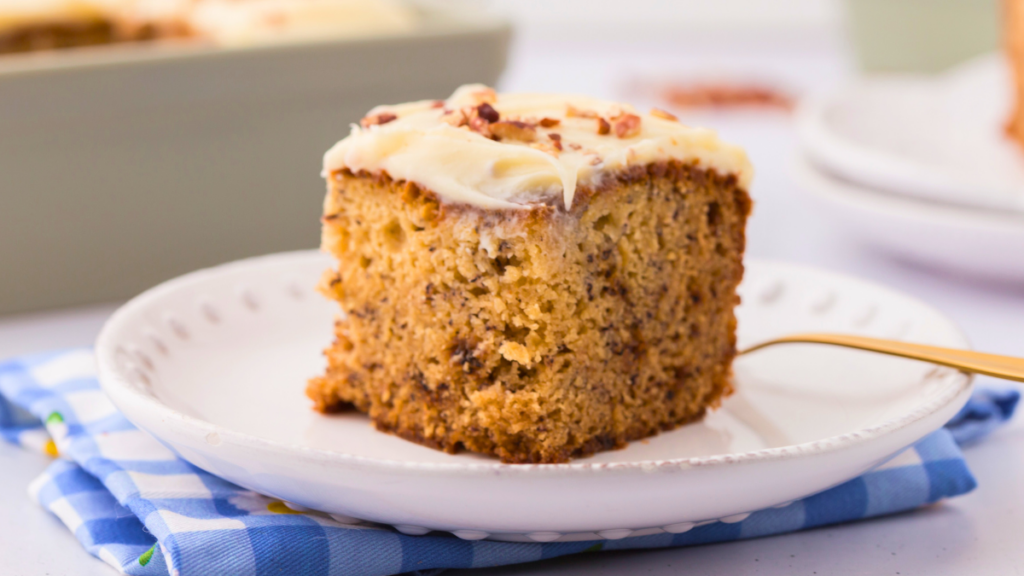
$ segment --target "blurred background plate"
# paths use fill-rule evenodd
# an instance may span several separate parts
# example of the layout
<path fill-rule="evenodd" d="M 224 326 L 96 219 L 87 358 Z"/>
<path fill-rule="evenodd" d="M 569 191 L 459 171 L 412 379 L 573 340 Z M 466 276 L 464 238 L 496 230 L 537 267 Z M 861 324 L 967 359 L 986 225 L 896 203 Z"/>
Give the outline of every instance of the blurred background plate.
<path fill-rule="evenodd" d="M 798 159 L 794 164 L 793 173 L 798 186 L 825 216 L 868 245 L 909 261 L 975 279 L 1019 283 L 1024 281 L 1024 213 L 967 207 L 881 192 L 834 177 L 818 169 L 806 159 Z"/>
<path fill-rule="evenodd" d="M 817 167 L 853 182 L 884 191 L 974 206 L 1024 211 L 1024 152 L 1005 136 L 1003 126 L 1009 115 L 1011 88 L 1008 66 L 1002 56 L 991 55 L 977 59 L 938 76 L 905 75 L 865 77 L 826 95 L 806 101 L 797 114 L 797 127 L 801 150 Z"/>
<path fill-rule="evenodd" d="M 458 13 L 425 8 L 416 32 L 400 35 L 225 49 L 199 45 L 117 46 L 2 58 L 0 67 L 0 269 L 9 281 L 0 283 L 0 313 L 124 299 L 160 281 L 194 269 L 255 254 L 317 246 L 324 187 L 319 158 L 375 104 L 446 97 L 459 85 L 470 82 L 495 83 L 505 66 L 511 28 L 502 20 L 480 14 L 461 5 Z"/>

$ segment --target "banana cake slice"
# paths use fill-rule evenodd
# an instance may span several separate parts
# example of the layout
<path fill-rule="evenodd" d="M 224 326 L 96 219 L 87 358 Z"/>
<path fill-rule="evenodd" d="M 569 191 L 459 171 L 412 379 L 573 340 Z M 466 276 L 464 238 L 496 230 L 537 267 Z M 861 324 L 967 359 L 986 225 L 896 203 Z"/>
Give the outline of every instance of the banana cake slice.
<path fill-rule="evenodd" d="M 466 450 L 496 456 L 509 463 L 559 463 L 625 444 L 699 419 L 731 391 L 731 364 L 735 354 L 737 287 L 741 277 L 752 168 L 743 150 L 722 142 L 713 131 L 685 126 L 670 114 L 656 109 L 645 115 L 628 106 L 579 96 L 539 94 L 498 94 L 483 85 L 460 87 L 449 99 L 377 107 L 324 157 L 328 188 L 323 218 L 322 247 L 338 261 L 322 278 L 320 291 L 341 305 L 325 374 L 310 381 L 306 392 L 321 413 L 354 409 L 368 414 L 378 429 L 447 452 Z"/>

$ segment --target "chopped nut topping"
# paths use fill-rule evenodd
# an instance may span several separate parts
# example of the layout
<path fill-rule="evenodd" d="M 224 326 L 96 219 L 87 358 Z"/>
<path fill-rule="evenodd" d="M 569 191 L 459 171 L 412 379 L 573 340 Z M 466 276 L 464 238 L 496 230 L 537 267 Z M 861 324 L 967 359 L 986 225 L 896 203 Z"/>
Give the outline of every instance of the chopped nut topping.
<path fill-rule="evenodd" d="M 446 123 L 454 127 L 459 127 L 467 125 L 470 122 L 465 113 L 461 110 L 448 110 L 446 109 L 441 119 Z"/>
<path fill-rule="evenodd" d="M 384 112 L 365 117 L 360 122 L 360 124 L 364 129 L 374 125 L 382 125 L 398 119 L 396 114 Z"/>
<path fill-rule="evenodd" d="M 552 141 L 555 148 L 560 151 L 563 150 L 563 145 L 561 141 L 561 135 L 557 133 L 549 133 L 548 136 L 551 141 Z"/>
<path fill-rule="evenodd" d="M 491 129 L 490 130 L 491 123 L 485 119 L 475 114 L 469 117 L 468 125 L 469 129 L 486 137 L 493 137 L 494 135 Z"/>
<path fill-rule="evenodd" d="M 481 118 L 490 123 L 498 122 L 500 118 L 498 111 L 494 109 L 489 103 L 482 103 L 476 108 L 477 114 Z"/>
<path fill-rule="evenodd" d="M 657 108 L 652 108 L 650 112 L 651 115 L 660 118 L 667 120 L 674 121 L 679 121 L 678 117 L 664 110 Z"/>
<path fill-rule="evenodd" d="M 612 119 L 615 133 L 618 138 L 627 138 L 635 136 L 639 134 L 641 130 L 641 118 L 635 114 L 623 113 Z"/>
<path fill-rule="evenodd" d="M 549 133 L 548 136 L 551 140 L 559 141 L 562 138 L 560 134 L 556 133 Z"/>
<path fill-rule="evenodd" d="M 575 143 L 568 143 L 567 145 L 571 150 L 578 151 L 582 149 L 582 145 Z"/>
<path fill-rule="evenodd" d="M 599 117 L 597 119 L 597 133 L 600 135 L 606 135 L 610 133 L 611 127 L 608 121 L 603 118 Z"/>
<path fill-rule="evenodd" d="M 556 126 L 560 124 L 560 119 L 545 117 L 540 120 L 539 123 L 541 127 L 548 128 Z"/>
<path fill-rule="evenodd" d="M 586 110 L 577 108 L 571 104 L 567 104 L 567 110 L 566 115 L 567 117 L 590 118 L 598 118 L 597 112 L 590 110 Z"/>
<path fill-rule="evenodd" d="M 499 121 L 500 117 L 499 112 L 486 102 L 478 105 L 466 106 L 456 111 L 445 109 L 442 117 L 443 121 L 454 127 L 467 127 L 472 131 L 489 138 L 499 139 L 500 135 L 496 135 L 491 129 L 491 125 Z"/>
<path fill-rule="evenodd" d="M 536 131 L 534 127 L 526 123 L 518 121 L 499 121 L 489 125 L 491 133 L 499 139 L 515 140 L 525 142 L 532 142 L 536 140 Z"/>
<path fill-rule="evenodd" d="M 549 154 L 557 158 L 561 150 L 561 146 L 560 142 L 544 141 L 546 142 L 537 142 L 530 144 L 530 147 Z"/>

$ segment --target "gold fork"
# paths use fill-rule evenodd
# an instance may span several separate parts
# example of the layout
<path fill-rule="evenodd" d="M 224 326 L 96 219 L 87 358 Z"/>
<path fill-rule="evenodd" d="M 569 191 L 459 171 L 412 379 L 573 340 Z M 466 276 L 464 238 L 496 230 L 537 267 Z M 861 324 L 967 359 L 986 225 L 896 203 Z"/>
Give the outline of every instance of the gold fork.
<path fill-rule="evenodd" d="M 851 335 L 820 333 L 807 333 L 790 335 L 759 343 L 739 353 L 743 356 L 773 345 L 792 343 L 824 344 L 857 349 L 923 361 L 956 369 L 965 372 L 978 374 L 1020 382 L 1024 382 L 1024 359 L 967 350 L 955 349 L 883 339 Z"/>

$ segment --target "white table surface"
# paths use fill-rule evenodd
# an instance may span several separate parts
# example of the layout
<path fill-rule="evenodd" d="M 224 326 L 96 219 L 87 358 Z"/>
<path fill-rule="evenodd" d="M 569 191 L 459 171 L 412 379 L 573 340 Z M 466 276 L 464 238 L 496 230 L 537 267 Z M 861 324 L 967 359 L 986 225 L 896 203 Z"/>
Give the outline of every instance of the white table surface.
<path fill-rule="evenodd" d="M 998 575 L 1024 573 L 1024 449 L 1024 426 L 1020 419 L 964 453 L 980 484 L 974 493 L 921 510 L 891 517 L 749 541 L 670 550 L 589 554 L 520 566 L 463 572 L 494 576 L 501 574 L 561 575 L 580 574 L 795 574 L 848 575 L 859 574 Z M 865 250 L 829 225 L 803 204 L 786 172 L 795 147 L 787 118 L 780 115 L 741 114 L 707 119 L 728 138 L 747 147 L 758 171 L 754 191 L 756 206 L 749 230 L 749 256 L 794 261 L 845 272 L 884 283 L 925 300 L 958 321 L 978 349 L 1024 356 L 1024 287 L 986 285 L 952 274 L 922 270 Z M 753 73 L 759 78 L 777 78 L 799 92 L 840 82 L 848 74 L 842 52 L 833 42 L 781 38 L 768 47 L 740 42 L 701 43 L 683 40 L 656 40 L 646 43 L 585 42 L 529 37 L 517 47 L 503 89 L 573 91 L 612 97 L 629 96 L 633 77 L 656 74 L 689 77 Z M 113 571 L 87 554 L 55 518 L 28 501 L 25 489 L 29 481 L 45 468 L 49 459 L 0 443 L 0 575 L 110 575 Z M 0 319 L 0 357 L 67 346 L 90 344 L 113 306 L 92 307 Z"/>

